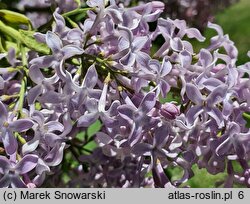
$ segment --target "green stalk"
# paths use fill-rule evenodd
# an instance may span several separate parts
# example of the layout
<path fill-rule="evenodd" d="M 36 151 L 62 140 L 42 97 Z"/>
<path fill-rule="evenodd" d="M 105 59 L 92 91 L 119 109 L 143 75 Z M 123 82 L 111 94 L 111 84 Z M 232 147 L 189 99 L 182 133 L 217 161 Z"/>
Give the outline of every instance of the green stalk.
<path fill-rule="evenodd" d="M 69 16 L 78 14 L 82 12 L 85 12 L 89 10 L 93 10 L 93 8 L 80 8 L 76 9 L 72 11 L 70 11 L 61 15 L 64 17 L 69 17 Z"/>

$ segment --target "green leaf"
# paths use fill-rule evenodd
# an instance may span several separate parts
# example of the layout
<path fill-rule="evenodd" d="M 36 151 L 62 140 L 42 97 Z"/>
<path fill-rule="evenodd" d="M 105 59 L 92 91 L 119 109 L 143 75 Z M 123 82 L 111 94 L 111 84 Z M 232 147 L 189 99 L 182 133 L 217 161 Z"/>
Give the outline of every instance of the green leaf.
<path fill-rule="evenodd" d="M 1 9 L 0 12 L 0 18 L 4 20 L 9 23 L 18 24 L 24 24 L 31 25 L 31 23 L 29 19 L 30 18 L 28 18 L 24 15 L 19 13 L 7 10 Z"/>
<path fill-rule="evenodd" d="M 34 34 L 35 32 L 33 31 L 19 30 L 19 32 L 22 38 L 22 42 L 29 48 L 41 53 L 45 54 L 49 54 L 50 53 L 50 49 L 48 48 L 46 44 L 42 43 L 40 43 L 34 38 Z"/>

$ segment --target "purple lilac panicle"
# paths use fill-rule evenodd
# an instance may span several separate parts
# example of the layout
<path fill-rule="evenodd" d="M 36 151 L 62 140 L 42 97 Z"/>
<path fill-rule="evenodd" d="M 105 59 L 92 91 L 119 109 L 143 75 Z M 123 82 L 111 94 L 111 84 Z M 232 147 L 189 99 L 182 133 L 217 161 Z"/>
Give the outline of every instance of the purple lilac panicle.
<path fill-rule="evenodd" d="M 103 1 L 89 0 L 85 6 L 86 15 L 76 22 L 62 14 L 66 11 L 59 6 L 53 13 L 53 22 L 51 29 L 47 29 L 45 34 L 37 32 L 34 36 L 37 41 L 46 45 L 52 52 L 47 55 L 31 49 L 24 55 L 11 47 L 8 53 L 0 54 L 0 60 L 5 60 L 10 66 L 0 67 L 0 144 L 4 155 L 0 159 L 0 186 L 6 187 L 66 186 L 58 180 L 62 175 L 62 168 L 69 160 L 74 162 L 69 165 L 71 170 L 68 174 L 72 179 L 65 185 L 72 187 L 181 187 L 193 176 L 192 166 L 197 164 L 199 168 L 206 168 L 211 175 L 227 171 L 228 177 L 220 183 L 226 187 L 231 187 L 236 183 L 249 186 L 249 175 L 250 135 L 244 117 L 249 111 L 249 101 L 250 86 L 249 79 L 245 77 L 250 71 L 249 63 L 236 67 L 236 61 L 238 52 L 234 44 L 218 25 L 209 23 L 208 27 L 215 30 L 218 34 L 212 38 L 209 47 L 195 53 L 189 39 L 194 38 L 200 41 L 206 40 L 197 29 L 188 27 L 185 21 L 159 18 L 160 13 L 164 11 L 163 4 L 155 1 L 128 9 L 114 1 Z M 176 167 L 182 170 L 182 177 L 174 180 L 166 171 Z M 165 41 L 155 53 L 152 48 L 155 41 L 161 34 Z M 101 122 L 99 130 L 91 135 L 88 127 Z M 242 168 L 242 172 L 236 172 L 232 163 L 238 163 Z M 156 22 L 155 31 L 150 31 L 148 22 Z M 169 102 L 162 102 L 162 98 L 167 98 L 173 96 Z M 90 143 L 94 143 L 95 149 L 87 148 Z M 221 53 L 222 47 L 226 52 Z"/>

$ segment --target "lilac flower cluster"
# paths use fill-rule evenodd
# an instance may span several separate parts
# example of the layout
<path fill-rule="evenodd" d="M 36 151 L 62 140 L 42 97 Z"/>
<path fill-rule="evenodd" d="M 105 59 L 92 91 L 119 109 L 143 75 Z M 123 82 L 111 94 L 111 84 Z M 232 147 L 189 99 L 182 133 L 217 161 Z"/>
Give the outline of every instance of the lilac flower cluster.
<path fill-rule="evenodd" d="M 240 66 L 236 66 L 238 52 L 234 44 L 218 25 L 209 23 L 208 27 L 216 31 L 217 35 L 212 38 L 208 47 L 195 53 L 192 45 L 188 40 L 193 38 L 201 42 L 206 40 L 197 29 L 188 27 L 185 21 L 159 18 L 164 9 L 164 3 L 156 1 L 128 8 L 111 0 L 88 0 L 85 8 L 79 8 L 64 14 L 58 7 L 53 14 L 53 23 L 44 34 L 37 32 L 33 35 L 36 40 L 32 46 L 17 37 L 20 45 L 0 54 L 1 65 L 0 74 L 0 187 L 37 187 L 49 185 L 75 187 L 182 187 L 193 175 L 192 166 L 197 164 L 199 168 L 205 168 L 211 174 L 227 172 L 227 178 L 219 184 L 230 188 L 236 183 L 250 187 L 250 132 L 245 119 L 250 111 L 250 62 Z M 168 174 L 168 170 L 176 167 L 182 170 L 181 178 L 174 179 Z M 65 167 L 70 180 L 63 184 L 55 179 L 61 175 Z M 160 35 L 165 41 L 157 51 L 153 52 L 152 46 Z M 89 128 L 97 123 L 101 124 L 100 130 L 92 135 L 88 134 Z M 74 15 L 86 12 L 85 18 L 75 22 Z M 9 37 L 19 35 L 2 22 L 0 28 L 4 26 L 10 30 Z M 150 22 L 156 22 L 156 28 L 152 31 L 149 27 Z M 92 143 L 96 145 L 91 148 L 87 147 Z"/>
<path fill-rule="evenodd" d="M 235 3 L 239 1 L 237 0 L 219 0 L 221 1 L 213 0 L 162 0 L 163 3 L 164 1 L 165 6 L 164 13 L 163 11 L 162 16 L 171 18 L 172 19 L 182 19 L 186 21 L 190 26 L 194 26 L 195 27 L 200 29 L 198 30 L 203 30 L 206 28 L 208 20 L 209 21 L 213 21 L 214 19 L 214 15 L 218 12 L 225 9 L 226 8 Z M 117 2 L 121 2 L 127 5 L 133 4 L 134 3 L 138 1 L 131 0 L 121 1 L 117 0 Z M 142 0 L 138 2 L 141 3 L 147 3 L 151 1 L 149 0 Z"/>

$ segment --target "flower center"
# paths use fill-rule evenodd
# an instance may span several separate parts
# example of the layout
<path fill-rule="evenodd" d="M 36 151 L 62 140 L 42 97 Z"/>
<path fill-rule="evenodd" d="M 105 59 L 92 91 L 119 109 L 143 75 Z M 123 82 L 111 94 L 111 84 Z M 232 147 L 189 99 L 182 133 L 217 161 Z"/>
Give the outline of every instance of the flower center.
<path fill-rule="evenodd" d="M 8 122 L 4 122 L 3 125 L 6 129 L 9 125 L 9 123 Z"/>

